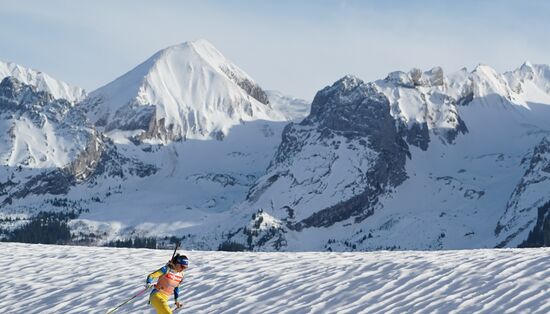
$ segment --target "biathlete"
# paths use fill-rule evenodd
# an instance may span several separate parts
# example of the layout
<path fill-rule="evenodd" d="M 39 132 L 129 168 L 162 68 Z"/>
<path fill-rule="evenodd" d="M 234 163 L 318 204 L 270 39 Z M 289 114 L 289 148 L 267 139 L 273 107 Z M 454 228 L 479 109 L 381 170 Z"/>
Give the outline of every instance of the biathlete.
<path fill-rule="evenodd" d="M 179 286 L 183 280 L 184 274 L 184 270 L 188 268 L 189 263 L 188 258 L 184 255 L 177 254 L 163 267 L 152 273 L 147 276 L 146 284 L 147 288 L 154 287 L 150 295 L 149 302 L 154 309 L 156 310 L 157 314 L 173 314 L 168 304 L 168 298 L 174 293 L 174 301 L 177 309 L 184 305 L 178 301 L 179 293 Z M 153 279 L 158 278 L 156 284 L 153 284 Z"/>

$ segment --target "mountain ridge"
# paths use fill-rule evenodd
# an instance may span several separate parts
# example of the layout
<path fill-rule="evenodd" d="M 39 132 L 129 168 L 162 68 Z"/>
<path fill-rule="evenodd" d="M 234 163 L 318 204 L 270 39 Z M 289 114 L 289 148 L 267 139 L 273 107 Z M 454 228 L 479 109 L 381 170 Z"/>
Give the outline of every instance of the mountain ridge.
<path fill-rule="evenodd" d="M 99 244 L 134 237 L 178 237 L 190 248 L 211 250 L 226 247 L 260 251 L 418 249 L 450 249 L 520 245 L 536 227 L 538 236 L 544 225 L 536 217 L 546 217 L 539 207 L 549 200 L 544 193 L 550 184 L 545 173 L 550 114 L 550 78 L 548 66 L 527 63 L 502 75 L 486 65 L 447 74 L 440 68 L 392 72 L 382 79 L 367 83 L 351 74 L 318 91 L 307 117 L 308 103 L 261 89 L 246 73 L 225 59 L 210 43 L 199 41 L 165 48 L 132 70 L 90 94 L 87 99 L 74 106 L 26 84 L 27 96 L 4 92 L 1 126 L 7 131 L 9 123 L 32 114 L 37 121 L 64 120 L 67 128 L 84 131 L 90 140 L 72 141 L 78 145 L 63 162 L 24 167 L 20 160 L 0 166 L 0 211 L 3 217 L 18 217 L 21 221 L 1 220 L 2 238 L 42 211 L 59 213 L 74 210 L 67 221 L 73 242 Z M 63 146 L 47 140 L 63 134 L 70 143 L 74 133 L 56 131 L 46 135 L 21 129 L 18 133 L 49 143 L 40 147 L 65 153 Z M 36 151 L 37 143 L 30 143 L 28 152 Z M 9 131 L 0 139 L 10 143 Z M 15 116 L 11 108 L 21 108 Z M 8 144 L 6 152 L 16 151 Z"/>
<path fill-rule="evenodd" d="M 83 99 L 86 95 L 86 91 L 79 87 L 70 86 L 70 85 L 62 81 L 56 79 L 43 72 L 28 68 L 15 63 L 0 61 L 0 80 L 10 76 L 15 78 L 23 83 L 34 86 L 41 91 L 45 91 L 51 94 L 54 98 L 58 99 L 62 98 L 74 103 L 75 103 Z"/>

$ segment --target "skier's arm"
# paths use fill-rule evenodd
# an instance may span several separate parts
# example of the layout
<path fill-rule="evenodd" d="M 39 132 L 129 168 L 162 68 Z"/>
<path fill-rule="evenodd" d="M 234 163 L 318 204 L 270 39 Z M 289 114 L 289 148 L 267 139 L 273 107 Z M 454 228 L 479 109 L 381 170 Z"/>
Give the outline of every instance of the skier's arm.
<path fill-rule="evenodd" d="M 183 280 L 183 277 L 181 282 L 180 280 L 180 284 L 174 289 L 174 301 L 177 305 L 179 296 L 180 289 L 179 291 L 180 287 L 180 286 Z"/>
<path fill-rule="evenodd" d="M 147 277 L 146 282 L 147 284 L 151 284 L 153 281 L 153 279 L 155 279 L 161 276 L 167 272 L 167 266 L 165 266 L 161 268 L 154 272 L 149 274 Z"/>

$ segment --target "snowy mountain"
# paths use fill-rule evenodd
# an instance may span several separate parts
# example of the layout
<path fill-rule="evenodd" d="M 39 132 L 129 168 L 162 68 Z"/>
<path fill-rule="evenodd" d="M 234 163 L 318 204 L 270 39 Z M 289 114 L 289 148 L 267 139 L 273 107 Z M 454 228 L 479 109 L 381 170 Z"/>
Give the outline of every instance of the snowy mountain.
<path fill-rule="evenodd" d="M 45 73 L 28 68 L 22 66 L 14 63 L 0 61 L 0 80 L 1 80 L 7 77 L 12 77 L 25 84 L 33 86 L 39 91 L 49 92 L 55 99 L 64 99 L 74 103 L 84 99 L 86 93 L 84 89 L 70 85 L 66 83 L 53 78 Z"/>
<path fill-rule="evenodd" d="M 406 144 L 401 138 L 390 114 L 388 100 L 374 90 L 374 85 L 365 83 L 354 77 L 345 77 L 330 87 L 324 89 L 317 94 L 312 104 L 310 115 L 298 125 L 290 125 L 285 129 L 281 144 L 261 183 L 252 188 L 248 196 L 249 201 L 269 204 L 280 211 L 276 216 L 280 217 L 287 214 L 290 208 L 293 214 L 289 218 L 303 222 L 304 227 L 314 226 L 318 227 L 331 225 L 334 219 L 344 220 L 358 213 L 378 193 L 387 186 L 397 186 L 406 179 L 404 168 L 407 155 Z M 332 207 L 345 200 L 354 203 L 347 206 L 342 204 Z M 312 204 L 303 208 L 301 204 Z M 279 199 L 285 204 L 278 204 Z M 274 189 L 278 191 L 265 193 Z"/>
<path fill-rule="evenodd" d="M 82 106 L 88 113 L 89 118 L 96 126 L 103 127 L 106 132 L 116 130 L 130 132 L 141 139 L 156 139 L 162 142 L 185 139 L 222 139 L 232 126 L 248 121 L 260 119 L 274 121 L 283 121 L 285 117 L 271 108 L 266 92 L 243 71 L 224 57 L 215 47 L 205 40 L 199 40 L 165 48 L 138 66 L 114 81 L 92 92 Z"/>
<path fill-rule="evenodd" d="M 236 229 L 231 238 L 238 243 L 251 243 L 254 248 L 293 250 L 367 250 L 385 248 L 431 249 L 517 246 L 527 239 L 537 220 L 537 209 L 549 201 L 544 191 L 548 190 L 546 155 L 550 102 L 544 102 L 549 93 L 547 66 L 525 64 L 520 69 L 502 75 L 485 65 L 478 66 L 471 73 L 464 70 L 445 76 L 439 67 L 425 72 L 414 69 L 409 72 L 392 72 L 384 79 L 369 84 L 349 75 L 319 92 L 312 103 L 311 114 L 300 123 L 287 126 L 283 132 L 281 144 L 267 171 L 253 186 L 240 210 L 262 216 L 255 229 Z"/>
<path fill-rule="evenodd" d="M 60 242 L 106 245 L 145 243 L 127 239 L 154 239 L 159 246 L 180 238 L 189 248 L 274 251 L 347 251 L 389 249 L 444 249 L 527 246 L 545 241 L 548 232 L 548 165 L 550 106 L 550 67 L 526 63 L 516 70 L 502 74 L 485 65 L 448 74 L 440 68 L 392 72 L 384 78 L 370 83 L 349 75 L 318 91 L 310 107 L 308 102 L 262 88 L 205 40 L 168 47 L 117 79 L 95 91 L 76 105 L 10 77 L 0 83 L 0 110 L 2 174 L 0 178 L 0 237 L 10 240 L 21 240 L 54 222 Z"/>
<path fill-rule="evenodd" d="M 81 119 L 63 119 L 79 130 L 83 129 L 93 135 L 95 146 L 85 145 L 75 139 L 73 144 L 81 143 L 72 153 L 49 164 L 45 161 L 32 169 L 20 168 L 17 161 L 4 167 L 6 181 L 0 180 L 0 213 L 8 220 L 1 226 L 5 237 L 16 237 L 18 226 L 46 215 L 70 224 L 75 241 L 98 243 L 97 234 L 101 243 L 129 235 L 137 236 L 150 234 L 151 223 L 163 223 L 162 233 L 180 233 L 187 228 L 214 219 L 244 199 L 250 186 L 265 170 L 279 143 L 280 135 L 288 119 L 302 119 L 309 106 L 306 102 L 278 93 L 267 94 L 242 71 L 228 61 L 206 41 L 199 41 L 167 48 L 136 68 L 149 72 L 138 78 L 135 70 L 93 93 L 76 107 L 68 108 L 64 114 Z M 205 128 L 212 127 L 223 132 L 192 133 L 198 129 L 188 129 L 183 133 L 159 133 L 151 137 L 147 130 L 115 124 L 130 121 L 118 119 L 123 109 L 116 107 L 121 96 L 128 96 L 127 89 L 117 89 L 131 78 L 142 80 L 148 95 L 148 104 L 123 113 L 137 118 L 144 108 L 153 108 L 152 102 L 165 113 L 169 111 L 172 119 L 187 118 L 177 112 L 190 111 L 197 117 L 202 116 Z M 59 153 L 68 151 L 65 146 L 50 143 L 54 135 L 36 132 L 19 132 L 29 135 L 23 138 L 51 140 L 42 144 L 17 145 L 6 146 L 6 153 L 10 156 L 27 146 L 34 153 L 39 147 Z M 112 106 L 119 109 L 110 117 L 117 121 L 105 126 L 94 118 L 98 112 L 110 112 Z M 20 101 L 25 107 L 36 107 L 27 97 Z M 106 90 L 111 90 L 116 99 L 106 98 Z M 175 217 L 171 223 L 167 223 L 166 217 Z M 196 86 L 209 87 L 201 92 Z M 9 102 L 19 101 L 10 95 Z M 157 118 L 156 112 L 146 119 Z M 164 85 L 171 88 L 164 90 L 159 86 Z M 182 95 L 174 94 L 179 88 Z M 65 133 L 49 132 L 56 135 Z M 5 140 L 11 143 L 8 135 Z M 275 107 L 271 107 L 270 98 Z"/>
<path fill-rule="evenodd" d="M 174 313 L 374 313 L 526 313 L 541 314 L 550 312 L 550 302 L 548 298 L 550 269 L 550 250 L 546 248 L 531 249 L 460 250 L 431 252 L 419 251 L 333 253 L 327 252 L 278 253 L 181 251 L 189 257 L 190 265 L 180 289 L 180 299 L 184 305 L 183 309 Z M 165 264 L 172 252 L 167 250 L 157 250 L 39 245 L 12 243 L 0 243 L 0 264 L 8 275 L 0 283 L 0 307 L 7 313 L 65 313 L 70 314 L 91 313 L 105 313 L 142 291 L 146 276 Z M 115 313 L 152 313 L 152 308 L 147 303 L 149 293 L 144 293 L 118 309 Z M 16 298 L 16 292 L 25 290 L 27 298 Z M 168 305 L 174 305 L 172 296 Z"/>
<path fill-rule="evenodd" d="M 546 104 L 550 103 L 550 100 L 548 96 L 550 92 L 550 67 L 547 65 L 534 65 L 529 62 L 525 62 L 521 67 L 511 72 L 504 73 L 504 76 L 511 90 L 518 95 L 519 98 L 526 102 L 535 103 Z"/>

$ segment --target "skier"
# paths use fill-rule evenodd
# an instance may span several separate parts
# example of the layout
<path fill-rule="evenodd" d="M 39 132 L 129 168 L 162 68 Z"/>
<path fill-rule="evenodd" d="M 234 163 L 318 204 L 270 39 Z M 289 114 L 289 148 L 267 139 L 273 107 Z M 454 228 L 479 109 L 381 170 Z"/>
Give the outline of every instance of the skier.
<path fill-rule="evenodd" d="M 149 302 L 157 312 L 157 314 L 172 314 L 172 311 L 168 305 L 168 299 L 172 293 L 174 296 L 174 301 L 177 309 L 181 307 L 182 303 L 178 301 L 179 293 L 179 286 L 183 279 L 183 272 L 188 266 L 188 260 L 187 256 L 178 253 L 163 267 L 152 273 L 147 276 L 146 285 L 147 288 L 154 287 L 150 295 Z M 153 286 L 153 279 L 158 278 L 157 282 Z"/>

